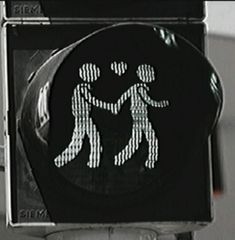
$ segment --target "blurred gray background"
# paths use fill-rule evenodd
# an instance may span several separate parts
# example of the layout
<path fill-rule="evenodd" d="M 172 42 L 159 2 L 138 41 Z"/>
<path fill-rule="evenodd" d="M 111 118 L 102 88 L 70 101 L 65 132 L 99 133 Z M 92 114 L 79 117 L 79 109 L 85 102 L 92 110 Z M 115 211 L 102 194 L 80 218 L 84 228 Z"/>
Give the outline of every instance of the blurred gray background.
<path fill-rule="evenodd" d="M 225 190 L 223 195 L 217 196 L 214 200 L 214 208 L 215 220 L 211 225 L 196 233 L 195 239 L 202 240 L 233 240 L 235 236 L 235 173 L 235 154 L 234 150 L 235 136 L 235 52 L 235 1 L 227 1 L 223 2 L 215 1 L 207 2 L 207 17 L 206 21 L 208 29 L 207 42 L 208 40 L 207 48 L 208 56 L 212 63 L 216 68 L 223 81 L 223 85 L 225 94 L 225 102 L 222 117 L 220 120 L 220 147 L 222 158 L 222 168 L 224 179 Z M 0 240 L 29 240 L 39 239 L 15 234 L 6 229 L 5 224 L 5 201 L 4 172 L 0 171 Z M 1 148 L 4 144 L 3 139 L 3 126 L 2 105 L 3 93 L 1 85 L 0 90 L 0 142 Z M 0 162 L 3 163 L 2 149 L 0 149 Z M 172 236 L 166 236 L 161 239 L 173 239 Z M 0 83 L 2 84 L 2 73 L 0 68 Z"/>

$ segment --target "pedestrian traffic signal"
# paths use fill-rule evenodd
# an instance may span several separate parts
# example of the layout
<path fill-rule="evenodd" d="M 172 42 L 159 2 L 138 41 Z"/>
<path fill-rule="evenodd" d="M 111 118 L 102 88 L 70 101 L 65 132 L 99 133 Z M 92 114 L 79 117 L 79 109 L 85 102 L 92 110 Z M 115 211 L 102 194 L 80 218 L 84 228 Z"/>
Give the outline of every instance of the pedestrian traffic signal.
<path fill-rule="evenodd" d="M 222 91 L 218 76 L 201 52 L 182 37 L 167 29 L 156 25 L 140 23 L 125 23 L 95 29 L 73 41 L 69 41 L 55 51 L 41 52 L 42 60 L 33 65 L 35 70 L 28 81 L 29 85 L 22 90 L 23 96 L 22 101 L 18 107 L 17 138 L 22 141 L 27 161 L 31 168 L 50 218 L 54 223 L 108 223 L 153 222 L 180 222 L 184 221 L 207 222 L 211 221 L 208 149 L 208 138 L 220 114 L 222 102 Z"/>

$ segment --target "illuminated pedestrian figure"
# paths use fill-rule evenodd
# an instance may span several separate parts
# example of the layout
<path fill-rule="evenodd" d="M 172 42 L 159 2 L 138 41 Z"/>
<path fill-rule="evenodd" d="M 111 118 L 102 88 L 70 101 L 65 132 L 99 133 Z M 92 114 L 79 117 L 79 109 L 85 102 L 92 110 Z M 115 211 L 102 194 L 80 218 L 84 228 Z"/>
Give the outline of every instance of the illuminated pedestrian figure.
<path fill-rule="evenodd" d="M 154 167 L 158 159 L 158 140 L 155 132 L 153 128 L 151 123 L 148 118 L 148 109 L 147 109 L 149 105 L 155 107 L 161 108 L 166 107 L 170 104 L 168 100 L 156 101 L 151 99 L 147 93 L 149 89 L 145 83 L 153 82 L 155 79 L 155 74 L 154 69 L 152 66 L 145 64 L 139 66 L 136 73 L 138 77 L 143 83 L 139 83 L 134 85 L 127 90 L 118 100 L 117 104 L 118 112 L 120 109 L 122 104 L 129 98 L 131 99 L 131 105 L 130 109 L 133 121 L 133 124 L 131 137 L 128 143 L 123 150 L 118 153 L 114 158 L 114 164 L 119 166 L 123 165 L 126 161 L 132 157 L 139 147 L 142 140 L 142 135 L 144 134 L 148 143 L 148 157 L 145 162 L 145 166 L 150 169 Z"/>
<path fill-rule="evenodd" d="M 81 151 L 85 135 L 89 137 L 90 149 L 89 160 L 87 164 L 90 168 L 94 168 L 99 167 L 102 150 L 100 135 L 95 124 L 90 116 L 91 105 L 102 108 L 108 110 L 112 112 L 116 112 L 114 104 L 104 102 L 93 97 L 90 92 L 91 87 L 89 83 L 96 81 L 100 76 L 100 70 L 95 64 L 87 63 L 82 65 L 79 69 L 79 75 L 82 80 L 87 83 L 78 84 L 74 90 L 72 98 L 72 113 L 75 118 L 75 126 L 70 144 L 68 146 L 61 154 L 54 159 L 54 162 L 57 167 L 61 167 L 67 164 L 71 161 L 75 159 L 79 152 Z"/>

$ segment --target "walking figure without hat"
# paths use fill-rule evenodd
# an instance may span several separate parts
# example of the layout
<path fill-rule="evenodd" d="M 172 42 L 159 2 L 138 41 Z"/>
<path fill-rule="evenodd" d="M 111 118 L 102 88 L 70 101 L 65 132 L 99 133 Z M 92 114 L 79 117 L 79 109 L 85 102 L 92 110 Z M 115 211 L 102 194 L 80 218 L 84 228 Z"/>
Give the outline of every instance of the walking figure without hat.
<path fill-rule="evenodd" d="M 86 83 L 78 84 L 74 90 L 72 98 L 72 113 L 75 118 L 75 126 L 70 144 L 68 146 L 63 152 L 54 159 L 54 162 L 57 167 L 61 167 L 67 164 L 75 158 L 81 150 L 86 133 L 90 143 L 90 149 L 89 160 L 87 164 L 90 168 L 94 168 L 99 167 L 102 150 L 100 135 L 95 124 L 90 116 L 91 104 L 98 107 L 114 112 L 114 104 L 101 101 L 92 96 L 90 92 L 91 88 L 90 82 L 91 83 L 97 80 L 100 76 L 100 70 L 95 64 L 89 63 L 84 63 L 79 70 L 79 77 Z"/>
<path fill-rule="evenodd" d="M 150 169 L 155 167 L 155 163 L 157 162 L 158 158 L 158 140 L 155 132 L 153 128 L 151 123 L 148 118 L 148 106 L 160 108 L 166 107 L 169 105 L 169 101 L 167 100 L 158 101 L 152 100 L 148 94 L 149 88 L 146 84 L 155 81 L 155 72 L 153 67 L 146 64 L 144 64 L 139 66 L 136 72 L 138 77 L 143 83 L 138 83 L 129 88 L 118 100 L 117 105 L 119 111 L 121 106 L 129 97 L 131 100 L 131 105 L 130 110 L 132 117 L 133 121 L 132 132 L 131 137 L 128 143 L 123 150 L 118 153 L 114 158 L 114 163 L 119 166 L 124 164 L 127 160 L 131 158 L 132 156 L 138 149 L 142 140 L 142 135 L 144 134 L 148 143 L 148 157 L 145 162 L 145 166 Z"/>

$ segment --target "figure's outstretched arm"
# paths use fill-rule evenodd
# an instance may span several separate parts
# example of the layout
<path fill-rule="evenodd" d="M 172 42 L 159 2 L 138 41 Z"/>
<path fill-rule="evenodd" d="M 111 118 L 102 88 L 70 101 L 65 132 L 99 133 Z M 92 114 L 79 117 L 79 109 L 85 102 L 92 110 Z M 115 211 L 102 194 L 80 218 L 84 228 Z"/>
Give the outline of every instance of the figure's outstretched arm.
<path fill-rule="evenodd" d="M 87 102 L 93 105 L 101 108 L 107 110 L 111 111 L 113 114 L 117 114 L 120 110 L 125 101 L 131 96 L 134 88 L 132 87 L 128 89 L 125 93 L 123 93 L 116 103 L 107 103 L 103 101 L 98 99 L 91 95 L 90 91 L 86 87 L 82 87 L 84 88 L 81 88 L 81 94 Z"/>
<path fill-rule="evenodd" d="M 147 90 L 143 87 L 139 87 L 138 90 L 138 92 L 143 100 L 148 104 L 154 107 L 155 107 L 161 108 L 169 106 L 170 104 L 168 100 L 154 101 L 156 100 L 151 99 L 147 92 Z"/>
<path fill-rule="evenodd" d="M 111 103 L 108 103 L 98 99 L 91 94 L 88 88 L 84 87 L 82 87 L 81 90 L 81 96 L 89 103 L 97 107 L 107 110 L 111 111 L 112 113 L 116 113 L 115 110 L 115 104 Z"/>
<path fill-rule="evenodd" d="M 133 86 L 131 87 L 127 90 L 127 91 L 123 93 L 115 104 L 115 108 L 117 109 L 117 112 L 119 112 L 122 106 L 127 100 L 129 98 L 134 95 L 134 91 L 135 87 Z"/>

